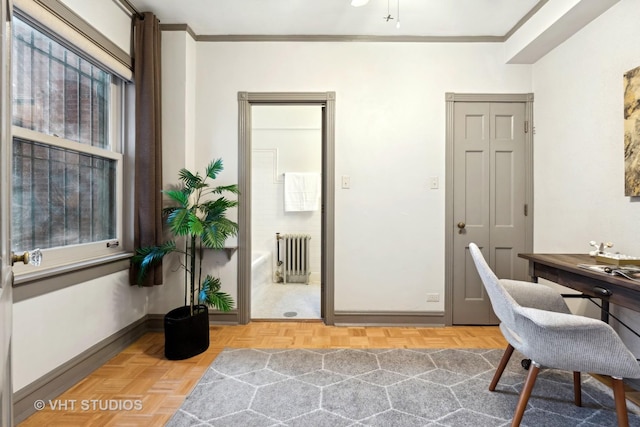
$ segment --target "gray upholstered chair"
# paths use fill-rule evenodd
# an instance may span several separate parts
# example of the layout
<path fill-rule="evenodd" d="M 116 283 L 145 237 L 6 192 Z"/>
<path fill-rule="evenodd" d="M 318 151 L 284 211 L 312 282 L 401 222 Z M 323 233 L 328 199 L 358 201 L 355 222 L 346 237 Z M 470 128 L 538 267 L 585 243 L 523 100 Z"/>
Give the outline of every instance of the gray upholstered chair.
<path fill-rule="evenodd" d="M 526 282 L 498 279 L 485 260 L 477 245 L 471 242 L 469 249 L 479 274 L 491 301 L 494 311 L 501 322 L 500 329 L 509 344 L 495 373 L 489 389 L 494 390 L 515 348 L 531 360 L 531 365 L 512 420 L 512 426 L 519 426 L 523 416 L 537 376 L 541 366 L 574 372 L 574 399 L 576 405 L 581 406 L 580 372 L 587 372 L 611 377 L 619 426 L 628 426 L 628 415 L 622 378 L 640 378 L 640 365 L 612 328 L 600 320 L 570 314 L 560 294 L 545 286 Z"/>

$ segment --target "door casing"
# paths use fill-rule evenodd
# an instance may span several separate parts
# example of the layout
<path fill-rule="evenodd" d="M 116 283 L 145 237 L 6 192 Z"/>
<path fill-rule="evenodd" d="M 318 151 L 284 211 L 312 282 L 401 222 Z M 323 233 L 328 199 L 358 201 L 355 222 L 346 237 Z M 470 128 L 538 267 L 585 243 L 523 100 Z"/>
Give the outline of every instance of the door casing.
<path fill-rule="evenodd" d="M 527 252 L 533 252 L 533 124 L 533 103 L 534 97 L 532 93 L 518 94 L 481 94 L 445 93 L 446 109 L 446 165 L 445 220 L 445 325 L 453 325 L 453 299 L 454 233 L 457 233 L 456 220 L 454 216 L 454 131 L 455 127 L 454 118 L 454 107 L 456 102 L 471 102 L 494 103 L 506 102 L 511 103 L 525 103 L 525 120 L 528 124 L 528 130 L 525 134 L 525 200 L 528 207 L 528 214 L 525 218 L 525 238 L 524 247 Z"/>
<path fill-rule="evenodd" d="M 251 159 L 251 105 L 318 105 L 322 107 L 322 222 L 321 311 L 324 322 L 329 325 L 334 325 L 334 258 L 335 222 L 334 218 L 335 188 L 335 92 L 238 92 L 239 158 L 238 186 L 240 191 L 238 213 L 238 292 L 237 303 L 239 324 L 246 324 L 250 322 L 251 312 L 251 175 L 252 168 Z"/>
<path fill-rule="evenodd" d="M 10 226 L 12 142 L 11 138 L 10 119 L 11 84 L 10 77 L 11 64 L 10 56 L 12 5 L 12 0 L 0 0 L 0 427 L 8 427 L 13 426 L 13 392 L 11 359 L 12 361 L 12 311 L 13 299 L 12 295 L 13 275 L 11 265 Z"/>

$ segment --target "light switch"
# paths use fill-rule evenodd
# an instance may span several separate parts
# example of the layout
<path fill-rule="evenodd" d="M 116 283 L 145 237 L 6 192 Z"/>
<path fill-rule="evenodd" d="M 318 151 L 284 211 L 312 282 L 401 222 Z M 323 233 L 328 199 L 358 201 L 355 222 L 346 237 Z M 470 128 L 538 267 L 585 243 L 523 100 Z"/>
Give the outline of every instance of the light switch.
<path fill-rule="evenodd" d="M 341 181 L 341 185 L 342 189 L 349 189 L 350 187 L 350 176 L 346 175 L 343 175 Z"/>

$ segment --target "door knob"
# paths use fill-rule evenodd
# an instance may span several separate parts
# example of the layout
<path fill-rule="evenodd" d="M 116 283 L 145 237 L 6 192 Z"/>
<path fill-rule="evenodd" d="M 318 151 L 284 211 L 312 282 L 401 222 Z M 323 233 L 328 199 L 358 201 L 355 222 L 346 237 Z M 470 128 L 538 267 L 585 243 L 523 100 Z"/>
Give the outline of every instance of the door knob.
<path fill-rule="evenodd" d="M 23 262 L 26 266 L 26 264 L 30 264 L 36 266 L 40 266 L 42 259 L 42 253 L 40 249 L 35 249 L 31 251 L 25 251 L 22 255 L 18 255 L 12 252 L 11 261 L 11 265 L 13 265 L 17 262 Z"/>
<path fill-rule="evenodd" d="M 463 230 L 465 229 L 466 225 L 465 223 L 461 221 L 461 222 L 458 223 L 457 226 L 459 229 L 459 234 L 462 234 Z"/>

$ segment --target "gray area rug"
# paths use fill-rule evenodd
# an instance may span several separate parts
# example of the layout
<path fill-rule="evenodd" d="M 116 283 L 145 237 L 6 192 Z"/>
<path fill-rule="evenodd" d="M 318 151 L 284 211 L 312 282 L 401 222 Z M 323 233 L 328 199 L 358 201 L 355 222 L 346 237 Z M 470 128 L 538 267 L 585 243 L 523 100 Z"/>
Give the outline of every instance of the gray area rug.
<path fill-rule="evenodd" d="M 506 426 L 510 423 L 526 373 L 520 364 L 522 356 L 515 352 L 495 392 L 488 392 L 488 386 L 504 350 L 416 349 L 385 349 L 381 350 L 333 349 L 288 350 L 284 349 L 225 349 L 215 360 L 167 426 L 256 426 L 328 427 L 357 426 Z M 617 426 L 617 421 L 612 393 L 608 388 L 589 376 L 583 375 L 583 407 L 573 405 L 572 373 L 553 370 L 542 370 L 537 379 L 522 425 L 534 427 L 563 426 Z M 628 401 L 630 425 L 640 426 L 640 410 Z"/>

